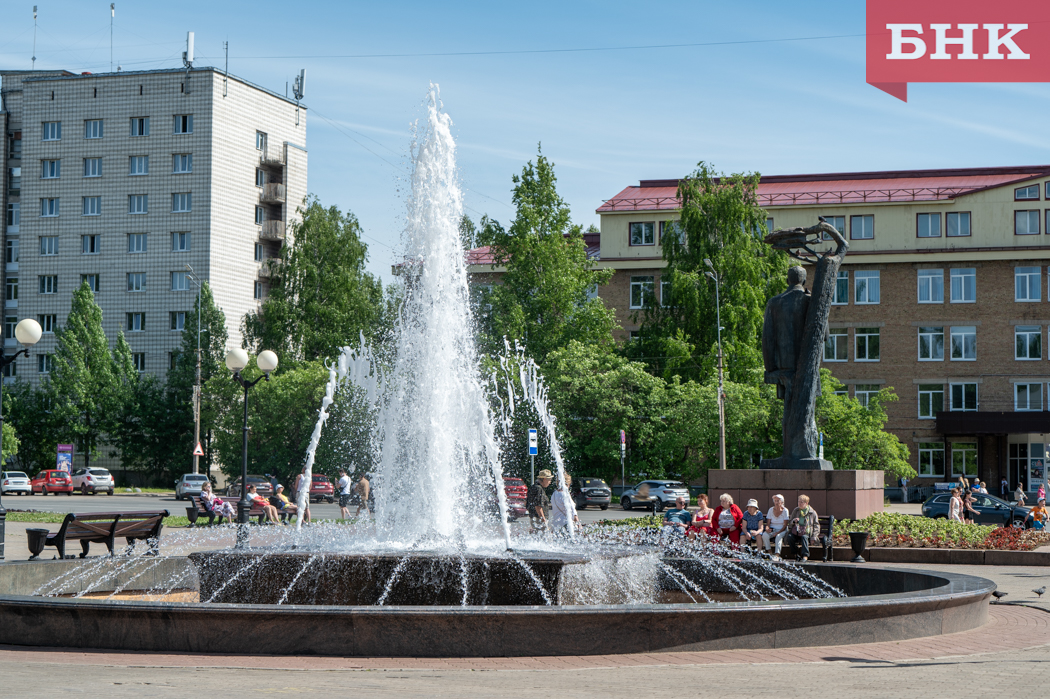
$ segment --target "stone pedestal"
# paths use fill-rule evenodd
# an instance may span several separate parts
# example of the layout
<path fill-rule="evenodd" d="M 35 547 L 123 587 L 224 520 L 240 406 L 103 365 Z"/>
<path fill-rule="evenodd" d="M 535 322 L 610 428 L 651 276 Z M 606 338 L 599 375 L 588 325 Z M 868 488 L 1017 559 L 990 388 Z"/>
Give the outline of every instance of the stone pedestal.
<path fill-rule="evenodd" d="M 776 457 L 769 459 L 762 459 L 759 469 L 768 470 L 814 470 L 833 471 L 833 463 L 825 459 L 819 458 Z"/>
<path fill-rule="evenodd" d="M 862 519 L 870 514 L 884 511 L 884 472 L 872 470 L 831 470 L 759 469 L 713 469 L 708 472 L 708 490 L 711 506 L 716 508 L 720 494 L 727 493 L 733 497 L 735 503 L 743 509 L 750 498 L 756 499 L 763 514 L 772 506 L 772 496 L 779 493 L 785 497 L 785 506 L 790 510 L 797 506 L 798 494 L 809 495 L 811 505 L 821 516 L 832 515 L 839 519 Z"/>

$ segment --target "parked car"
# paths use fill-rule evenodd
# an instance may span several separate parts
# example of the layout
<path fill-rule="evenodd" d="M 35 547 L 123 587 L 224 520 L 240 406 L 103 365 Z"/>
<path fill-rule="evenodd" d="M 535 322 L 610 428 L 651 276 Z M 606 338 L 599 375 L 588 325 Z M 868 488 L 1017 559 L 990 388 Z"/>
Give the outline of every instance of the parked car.
<path fill-rule="evenodd" d="M 183 474 L 175 483 L 175 496 L 176 500 L 190 499 L 193 496 L 200 496 L 203 485 L 208 482 L 207 476 L 203 474 Z"/>
<path fill-rule="evenodd" d="M 96 494 L 101 491 L 113 495 L 115 486 L 113 477 L 107 469 L 101 468 L 82 468 L 73 472 L 71 479 L 73 490 L 80 490 L 81 495 Z"/>
<path fill-rule="evenodd" d="M 26 473 L 19 471 L 7 471 L 5 472 L 0 472 L 0 495 L 14 494 L 23 495 L 32 493 L 30 479 Z"/>
<path fill-rule="evenodd" d="M 247 477 L 248 484 L 256 486 L 258 495 L 266 499 L 273 494 L 273 489 L 268 479 L 258 475 L 249 474 Z M 239 477 L 227 486 L 226 495 L 229 497 L 240 497 L 241 493 L 241 488 L 240 479 Z M 290 490 L 287 485 L 286 491 Z M 291 494 L 286 492 L 289 496 Z"/>
<path fill-rule="evenodd" d="M 604 480 L 594 477 L 579 477 L 574 480 L 571 487 L 572 495 L 577 509 L 584 509 L 590 505 L 597 505 L 602 510 L 607 510 L 611 503 L 611 489 Z"/>
<path fill-rule="evenodd" d="M 622 494 L 620 502 L 622 509 L 626 510 L 630 510 L 636 507 L 641 507 L 645 509 L 654 509 L 656 504 L 657 499 L 655 495 L 650 492 L 650 482 L 643 482 L 628 489 Z"/>
<path fill-rule="evenodd" d="M 525 502 L 527 493 L 527 487 L 525 483 L 522 479 L 513 477 L 504 477 L 504 488 L 507 500 L 508 517 L 512 521 L 527 515 L 527 510 L 525 506 Z"/>
<path fill-rule="evenodd" d="M 688 503 L 690 496 L 689 490 L 686 485 L 678 481 L 662 480 L 650 480 L 644 481 L 634 488 L 625 492 L 621 499 L 621 506 L 630 497 L 630 502 L 628 506 L 623 506 L 626 511 L 637 505 L 653 508 L 654 512 L 659 512 L 666 506 L 673 505 L 678 497 L 685 497 Z M 643 487 L 649 499 L 641 498 Z"/>
<path fill-rule="evenodd" d="M 49 493 L 53 493 L 57 494 L 63 492 L 71 496 L 73 492 L 72 480 L 70 476 L 67 472 L 60 470 L 46 470 L 38 473 L 31 481 L 32 492 L 35 493 L 39 492 L 45 496 Z"/>
<path fill-rule="evenodd" d="M 995 496 L 977 493 L 973 495 L 974 499 L 973 509 L 978 512 L 974 517 L 976 524 L 1010 526 L 1023 529 L 1026 525 L 1026 518 L 1031 508 L 1014 505 Z M 931 518 L 947 518 L 950 504 L 951 494 L 947 493 L 934 494 L 922 504 L 922 515 Z"/>
<path fill-rule="evenodd" d="M 327 476 L 323 474 L 313 474 L 310 490 L 310 500 L 320 503 L 323 499 L 329 503 L 333 503 L 335 499 L 335 491 L 334 486 Z"/>

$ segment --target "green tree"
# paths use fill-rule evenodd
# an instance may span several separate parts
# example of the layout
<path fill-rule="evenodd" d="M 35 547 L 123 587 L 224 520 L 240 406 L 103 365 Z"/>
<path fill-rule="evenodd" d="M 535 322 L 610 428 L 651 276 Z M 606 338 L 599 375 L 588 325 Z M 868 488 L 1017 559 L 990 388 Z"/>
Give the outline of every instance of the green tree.
<path fill-rule="evenodd" d="M 503 337 L 523 342 L 537 362 L 543 365 L 550 353 L 576 339 L 585 344 L 610 345 L 615 324 L 613 312 L 589 292 L 611 279 L 612 270 L 598 270 L 587 256 L 580 226 L 572 224 L 568 205 L 557 193 L 554 165 L 539 152 L 535 165 L 530 161 L 519 176 L 514 176 L 513 202 L 517 208 L 516 218 L 506 232 L 497 223 L 483 220 L 481 239 L 491 246 L 496 266 L 505 266 L 506 271 L 490 295 L 492 310 L 488 317 L 489 347 L 501 347 Z"/>
<path fill-rule="evenodd" d="M 345 468 L 351 476 L 358 477 L 372 471 L 376 464 L 371 439 L 375 425 L 376 411 L 367 401 L 361 389 L 351 384 L 340 386 L 334 396 L 334 401 L 328 410 L 329 416 L 323 429 L 315 458 L 313 472 L 329 475 L 334 481 L 340 468 Z"/>
<path fill-rule="evenodd" d="M 340 347 L 356 341 L 361 332 L 370 338 L 374 327 L 382 324 L 384 303 L 381 282 L 366 271 L 367 247 L 361 240 L 359 223 L 351 212 L 342 213 L 336 206 L 325 208 L 314 198 L 305 202 L 305 209 L 299 209 L 301 221 L 293 223 L 290 241 L 282 250 L 276 264 L 267 298 L 259 310 L 246 315 L 243 324 L 245 346 L 258 351 L 269 349 L 278 353 L 282 362 L 309 361 L 337 356 Z"/>
<path fill-rule="evenodd" d="M 102 309 L 96 304 L 90 287 L 85 281 L 73 294 L 71 310 L 64 327 L 56 330 L 57 342 L 49 383 L 56 420 L 61 427 L 60 435 L 68 435 L 85 458 L 85 467 L 89 466 L 92 455 L 97 453 L 99 445 L 107 432 L 118 399 L 116 369 L 102 325 Z"/>
<path fill-rule="evenodd" d="M 653 298 L 646 305 L 639 339 L 628 349 L 631 356 L 646 357 L 654 374 L 671 374 L 704 380 L 715 371 L 717 350 L 716 292 L 705 260 L 710 260 L 721 281 L 719 293 L 723 348 L 728 378 L 736 382 L 760 383 L 762 374 L 760 339 L 765 305 L 769 298 L 783 290 L 788 257 L 762 243 L 766 230 L 766 212 L 757 205 L 758 174 L 717 175 L 708 164 L 701 162 L 693 174 L 679 182 L 678 195 L 682 205 L 680 223 L 665 227 L 661 245 L 667 265 L 660 281 L 670 284 L 670 297 L 658 305 Z M 700 362 L 689 357 L 698 352 Z"/>
<path fill-rule="evenodd" d="M 37 389 L 27 382 L 19 380 L 4 389 L 5 421 L 4 425 L 6 441 L 6 431 L 9 423 L 17 432 L 20 443 L 15 459 L 16 466 L 23 471 L 35 473 L 40 470 L 53 467 L 56 461 L 59 427 L 52 410 L 52 395 L 45 379 L 43 388 Z"/>
<path fill-rule="evenodd" d="M 4 421 L 2 435 L 0 438 L 0 463 L 6 464 L 7 462 L 18 454 L 20 443 L 15 427 L 8 421 Z M 3 398 L 2 408 L 5 416 L 11 415 L 11 402 L 6 395 Z"/>

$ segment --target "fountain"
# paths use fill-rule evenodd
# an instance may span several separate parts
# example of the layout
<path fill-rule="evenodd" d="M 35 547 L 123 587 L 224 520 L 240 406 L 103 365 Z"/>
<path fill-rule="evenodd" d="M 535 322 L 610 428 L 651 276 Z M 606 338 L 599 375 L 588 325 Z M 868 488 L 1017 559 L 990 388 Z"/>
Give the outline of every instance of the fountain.
<path fill-rule="evenodd" d="M 159 556 L 132 555 L 0 565 L 0 643 L 193 652 L 443 656 L 575 654 L 843 643 L 940 634 L 984 624 L 992 583 L 978 578 L 826 564 L 790 565 L 705 540 L 691 542 L 645 529 L 593 525 L 552 536 L 512 535 L 503 488 L 501 443 L 522 405 L 537 412 L 557 468 L 556 487 L 564 487 L 564 467 L 542 377 L 524 347 L 508 345 L 486 377 L 475 346 L 465 261 L 458 230 L 462 207 L 450 121 L 433 86 L 413 147 L 415 166 L 404 237 L 406 294 L 391 359 L 381 364 L 363 340 L 335 358 L 305 461 L 307 483 L 331 405 L 348 385 L 377 415 L 371 442 L 377 458 L 375 518 L 349 525 L 328 523 L 253 529 L 249 546 L 236 547 L 233 526 L 174 531 L 161 536 Z M 574 629 L 572 634 L 551 634 L 552 625 Z"/>

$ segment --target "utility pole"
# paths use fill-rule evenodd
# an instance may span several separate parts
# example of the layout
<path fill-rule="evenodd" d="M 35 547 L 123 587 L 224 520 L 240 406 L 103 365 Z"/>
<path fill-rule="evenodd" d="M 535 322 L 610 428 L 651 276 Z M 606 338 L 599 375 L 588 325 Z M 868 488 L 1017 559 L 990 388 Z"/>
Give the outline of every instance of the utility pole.
<path fill-rule="evenodd" d="M 111 62 L 110 70 L 112 73 L 113 69 L 113 25 L 115 14 L 115 3 L 111 3 L 111 10 L 110 39 L 110 51 L 111 57 L 110 64 Z"/>
<path fill-rule="evenodd" d="M 193 271 L 189 264 L 185 265 L 189 275 L 195 282 L 198 287 L 196 339 L 197 340 L 195 381 L 194 390 L 194 415 L 195 419 L 193 465 L 193 474 L 199 474 L 199 458 L 198 447 L 200 443 L 200 419 L 201 397 L 201 349 L 200 344 L 201 330 L 201 281 Z"/>
<path fill-rule="evenodd" d="M 34 4 L 33 9 L 34 26 L 33 43 L 32 68 L 35 72 L 36 50 L 37 26 L 38 11 L 38 7 Z"/>
<path fill-rule="evenodd" d="M 719 469 L 726 469 L 725 409 L 724 401 L 723 356 L 721 338 L 720 307 L 720 279 L 710 259 L 705 258 L 704 262 L 711 270 L 704 273 L 715 282 L 716 300 L 716 318 L 718 355 L 717 359 L 718 377 L 718 394 L 717 398 L 719 426 Z"/>

